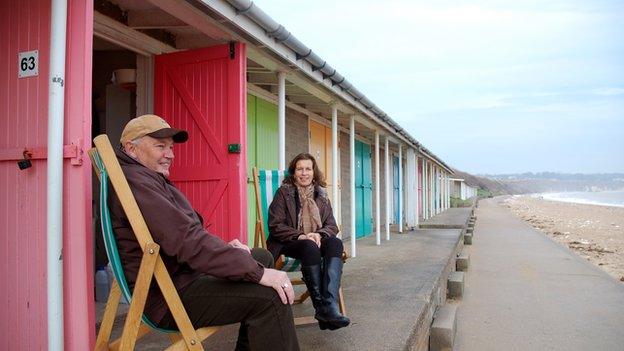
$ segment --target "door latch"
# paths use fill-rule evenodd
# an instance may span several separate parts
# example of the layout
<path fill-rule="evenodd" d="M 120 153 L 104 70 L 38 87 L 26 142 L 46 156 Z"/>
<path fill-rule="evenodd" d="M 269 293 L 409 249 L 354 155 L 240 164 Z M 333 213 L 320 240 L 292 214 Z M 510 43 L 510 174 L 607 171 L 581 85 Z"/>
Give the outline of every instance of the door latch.
<path fill-rule="evenodd" d="M 32 156 L 32 155 L 28 150 L 24 150 L 23 155 L 24 158 L 22 160 L 18 160 L 17 163 L 18 166 L 20 170 L 24 170 L 32 167 L 32 163 L 30 160 Z"/>

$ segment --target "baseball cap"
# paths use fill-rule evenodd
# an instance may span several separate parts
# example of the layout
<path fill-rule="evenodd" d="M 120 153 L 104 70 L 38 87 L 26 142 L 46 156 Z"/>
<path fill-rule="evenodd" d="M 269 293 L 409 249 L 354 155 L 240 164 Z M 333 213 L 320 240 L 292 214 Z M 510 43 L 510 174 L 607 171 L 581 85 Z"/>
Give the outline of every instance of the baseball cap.
<path fill-rule="evenodd" d="M 129 121 L 126 125 L 122 133 L 120 140 L 122 145 L 129 141 L 148 135 L 157 138 L 161 138 L 172 137 L 173 141 L 177 143 L 182 143 L 188 141 L 188 132 L 184 130 L 172 128 L 164 119 L 156 115 L 151 114 L 147 114 L 135 118 Z"/>

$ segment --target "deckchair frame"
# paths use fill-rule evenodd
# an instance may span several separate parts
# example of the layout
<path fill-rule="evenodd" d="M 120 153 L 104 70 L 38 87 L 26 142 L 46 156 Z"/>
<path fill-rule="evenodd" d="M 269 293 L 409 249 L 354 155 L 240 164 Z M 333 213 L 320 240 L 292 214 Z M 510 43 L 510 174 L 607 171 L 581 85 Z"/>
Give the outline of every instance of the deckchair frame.
<path fill-rule="evenodd" d="M 186 312 L 171 278 L 159 254 L 160 246 L 155 243 L 151 235 L 117 159 L 114 151 L 106 135 L 101 135 L 94 138 L 95 147 L 88 152 L 99 179 L 102 170 L 98 168 L 99 159 L 105 170 L 126 214 L 138 242 L 143 251 L 143 255 L 132 295 L 130 300 L 130 306 L 125 321 L 121 338 L 109 343 L 115 317 L 122 294 L 117 277 L 113 282 L 94 350 L 133 350 L 137 340 L 148 333 L 153 329 L 170 333 L 169 337 L 173 344 L 166 350 L 203 350 L 202 341 L 219 330 L 219 327 L 208 327 L 195 330 Z M 155 278 L 173 317 L 180 331 L 170 331 L 157 328 L 144 318 L 142 324 L 142 316 L 152 278 Z"/>
<path fill-rule="evenodd" d="M 258 247 L 267 248 L 266 239 L 268 235 L 265 229 L 265 221 L 263 213 L 263 206 L 261 198 L 261 191 L 260 186 L 259 171 L 257 167 L 254 167 L 252 171 L 253 175 L 253 180 L 256 199 L 256 222 L 254 238 L 254 247 Z M 295 325 L 300 325 L 316 323 L 318 322 L 312 316 L 295 318 Z M 341 313 L 346 317 L 346 306 L 344 300 L 342 286 L 339 291 L 339 305 Z M 281 270 L 285 268 L 286 257 L 283 254 L 275 261 L 275 268 Z M 298 304 L 302 303 L 310 296 L 307 289 L 295 299 L 295 303 Z M 305 285 L 305 282 L 300 278 L 291 278 L 291 283 L 294 285 Z M 347 257 L 346 253 L 344 251 L 341 259 L 346 262 Z"/>

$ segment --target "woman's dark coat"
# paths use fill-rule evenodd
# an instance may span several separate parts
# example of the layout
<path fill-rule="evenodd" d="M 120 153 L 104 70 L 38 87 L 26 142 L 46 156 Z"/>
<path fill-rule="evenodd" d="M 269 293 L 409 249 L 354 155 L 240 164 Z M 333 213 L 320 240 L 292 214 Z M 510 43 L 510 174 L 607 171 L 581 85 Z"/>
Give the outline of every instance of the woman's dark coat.
<path fill-rule="evenodd" d="M 284 182 L 277 191 L 269 208 L 268 220 L 269 234 L 267 242 L 268 250 L 277 258 L 284 244 L 297 240 L 299 235 L 304 234 L 299 228 L 297 220 L 300 206 L 298 192 L 296 186 L 286 182 Z M 323 226 L 315 231 L 320 234 L 322 238 L 336 235 L 339 231 L 333 213 L 332 208 L 325 189 L 315 184 L 315 201 L 318 207 L 322 225 Z"/>

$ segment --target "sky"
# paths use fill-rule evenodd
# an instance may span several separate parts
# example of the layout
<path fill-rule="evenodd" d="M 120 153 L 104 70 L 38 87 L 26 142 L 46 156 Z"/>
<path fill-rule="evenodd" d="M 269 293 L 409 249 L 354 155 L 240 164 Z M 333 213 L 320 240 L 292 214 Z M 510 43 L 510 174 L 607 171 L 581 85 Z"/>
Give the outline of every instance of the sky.
<path fill-rule="evenodd" d="M 493 174 L 548 171 L 570 173 L 624 173 L 624 1 L 588 0 L 584 1 L 536 0 L 510 1 L 465 1 L 271 0 L 256 0 L 255 4 L 326 61 L 421 143 L 452 167 L 476 174 Z"/>

